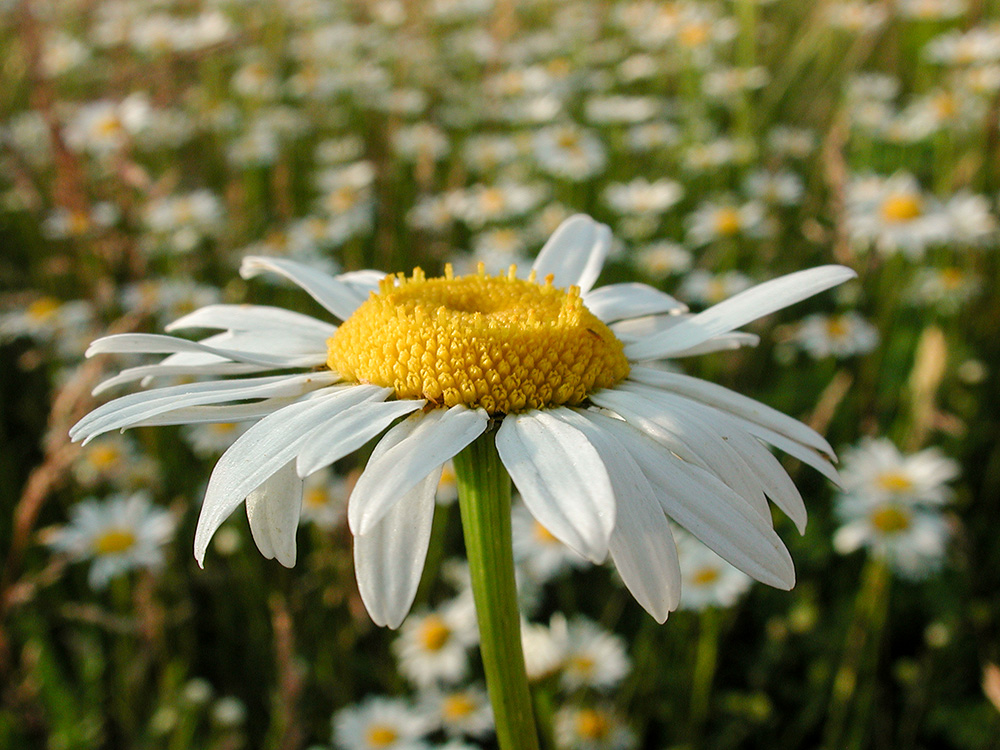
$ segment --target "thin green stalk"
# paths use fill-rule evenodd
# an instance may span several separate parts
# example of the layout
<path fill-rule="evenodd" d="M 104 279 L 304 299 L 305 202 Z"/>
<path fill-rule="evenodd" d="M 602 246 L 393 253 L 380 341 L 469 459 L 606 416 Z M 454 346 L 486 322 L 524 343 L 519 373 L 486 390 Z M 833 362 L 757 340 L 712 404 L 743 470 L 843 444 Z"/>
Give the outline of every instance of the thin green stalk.
<path fill-rule="evenodd" d="M 690 716 L 690 730 L 692 746 L 696 747 L 700 745 L 700 739 L 708 714 L 712 686 L 717 668 L 720 627 L 720 612 L 714 608 L 708 608 L 699 617 L 699 635 L 696 650 L 692 682 Z"/>
<path fill-rule="evenodd" d="M 494 430 L 489 430 L 454 458 L 463 530 L 480 633 L 480 648 L 488 690 L 493 710 L 499 747 L 503 750 L 538 750 L 538 740 L 520 636 L 520 622 L 514 574 L 510 509 L 510 480 L 497 453 Z"/>

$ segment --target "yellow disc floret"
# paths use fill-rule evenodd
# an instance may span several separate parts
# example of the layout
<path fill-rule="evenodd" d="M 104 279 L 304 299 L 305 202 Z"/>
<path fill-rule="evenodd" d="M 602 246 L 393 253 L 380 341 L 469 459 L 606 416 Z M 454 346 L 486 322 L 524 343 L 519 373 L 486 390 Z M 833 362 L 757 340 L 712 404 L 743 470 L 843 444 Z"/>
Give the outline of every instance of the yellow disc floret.
<path fill-rule="evenodd" d="M 479 273 L 454 278 L 448 266 L 444 277 L 427 279 L 419 268 L 411 277 L 388 277 L 328 341 L 328 366 L 349 380 L 392 388 L 400 399 L 424 398 L 436 405 L 482 407 L 492 415 L 582 402 L 592 391 L 613 385 L 626 377 L 630 369 L 622 345 L 607 326 L 586 309 L 575 286 L 565 290 L 554 287 L 550 276 L 544 283 L 516 278 L 513 266 L 507 276 L 487 276 L 481 266 Z"/>

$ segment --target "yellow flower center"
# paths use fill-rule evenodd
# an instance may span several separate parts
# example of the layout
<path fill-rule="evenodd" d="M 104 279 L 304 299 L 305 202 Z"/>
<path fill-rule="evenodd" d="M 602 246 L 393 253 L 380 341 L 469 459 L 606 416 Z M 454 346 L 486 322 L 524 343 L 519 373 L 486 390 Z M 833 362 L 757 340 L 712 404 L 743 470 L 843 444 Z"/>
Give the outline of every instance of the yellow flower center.
<path fill-rule="evenodd" d="M 870 519 L 872 524 L 875 529 L 884 534 L 894 534 L 905 530 L 909 528 L 911 524 L 911 520 L 909 516 L 897 507 L 891 506 L 886 506 L 877 509 L 871 513 Z"/>
<path fill-rule="evenodd" d="M 901 472 L 886 472 L 878 477 L 877 481 L 877 485 L 883 490 L 895 493 L 901 493 L 909 491 L 913 488 L 913 483 L 911 479 Z"/>
<path fill-rule="evenodd" d="M 827 320 L 826 325 L 827 333 L 830 339 L 838 340 L 848 336 L 849 328 L 844 319 L 840 317 L 832 317 Z"/>
<path fill-rule="evenodd" d="M 106 470 L 111 468 L 120 460 L 121 454 L 117 447 L 109 445 L 98 445 L 90 450 L 88 456 L 90 463 L 96 468 L 100 470 Z"/>
<path fill-rule="evenodd" d="M 583 739 L 597 740 L 606 739 L 610 732 L 611 725 L 606 715 L 593 709 L 583 709 L 576 715 L 576 727 L 578 735 Z"/>
<path fill-rule="evenodd" d="M 43 322 L 51 319 L 60 308 L 61 304 L 58 300 L 52 297 L 42 297 L 29 304 L 26 311 L 29 318 L 35 321 Z"/>
<path fill-rule="evenodd" d="M 366 735 L 366 741 L 369 747 L 376 748 L 388 747 L 398 739 L 399 735 L 393 728 L 382 724 L 375 724 L 368 728 Z"/>
<path fill-rule="evenodd" d="M 922 204 L 918 196 L 904 193 L 889 196 L 882 204 L 881 211 L 884 220 L 890 223 L 904 223 L 912 220 L 922 215 Z"/>
<path fill-rule="evenodd" d="M 691 581 L 698 586 L 707 586 L 717 581 L 720 576 L 719 570 L 717 568 L 709 567 L 704 567 L 692 574 Z"/>
<path fill-rule="evenodd" d="M 410 277 L 387 277 L 328 341 L 328 366 L 346 379 L 393 388 L 398 399 L 423 398 L 439 406 L 464 405 L 497 414 L 582 402 L 594 390 L 609 387 L 624 379 L 630 370 L 620 340 L 582 304 L 578 288 L 557 289 L 548 277 L 544 284 L 516 278 L 513 265 L 507 276 L 488 277 L 480 265 L 479 273 L 455 278 L 448 266 L 444 277 L 426 279 L 420 268 Z"/>
<path fill-rule="evenodd" d="M 683 27 L 678 35 L 678 39 L 683 46 L 691 48 L 699 47 L 705 43 L 709 38 L 710 34 L 710 27 L 705 23 L 692 23 Z"/>
<path fill-rule="evenodd" d="M 546 528 L 536 520 L 533 523 L 533 529 L 535 540 L 544 545 L 553 544 L 559 544 L 558 539 Z"/>
<path fill-rule="evenodd" d="M 741 220 L 739 212 L 735 208 L 729 207 L 725 207 L 719 209 L 716 213 L 714 222 L 717 233 L 722 236 L 731 236 L 737 234 L 741 227 Z"/>
<path fill-rule="evenodd" d="M 314 509 L 326 506 L 328 504 L 330 497 L 324 489 L 318 487 L 309 489 L 304 494 L 303 501 L 306 506 Z"/>
<path fill-rule="evenodd" d="M 462 693 L 455 693 L 446 697 L 443 702 L 442 707 L 442 712 L 444 717 L 449 720 L 457 720 L 468 716 L 475 710 L 476 704 L 466 695 Z"/>
<path fill-rule="evenodd" d="M 419 633 L 419 641 L 424 648 L 429 651 L 439 651 L 446 645 L 451 636 L 452 632 L 449 626 L 439 617 L 432 615 L 427 617 L 421 626 Z"/>
<path fill-rule="evenodd" d="M 106 555 L 123 553 L 133 547 L 136 542 L 136 536 L 131 530 L 125 529 L 108 529 L 96 538 L 93 543 L 94 551 L 99 555 Z"/>
<path fill-rule="evenodd" d="M 964 280 L 963 272 L 958 267 L 947 267 L 939 271 L 939 279 L 946 289 L 950 290 L 954 290 L 959 288 Z"/>
<path fill-rule="evenodd" d="M 571 671 L 586 677 L 592 675 L 596 665 L 594 659 L 585 655 L 576 655 L 571 658 L 568 665 Z"/>

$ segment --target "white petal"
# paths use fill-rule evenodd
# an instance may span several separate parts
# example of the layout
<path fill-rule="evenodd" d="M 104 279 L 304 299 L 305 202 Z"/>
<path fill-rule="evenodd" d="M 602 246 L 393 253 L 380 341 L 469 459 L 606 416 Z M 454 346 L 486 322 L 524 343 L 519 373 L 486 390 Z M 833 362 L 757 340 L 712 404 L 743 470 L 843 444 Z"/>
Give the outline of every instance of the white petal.
<path fill-rule="evenodd" d="M 250 256 L 243 259 L 240 270 L 241 277 L 248 279 L 265 272 L 272 272 L 287 278 L 305 291 L 330 312 L 342 320 L 346 320 L 367 297 L 356 284 L 344 283 L 316 269 L 300 263 L 285 259 Z"/>
<path fill-rule="evenodd" d="M 758 285 L 740 293 L 686 320 L 669 330 L 627 345 L 626 356 L 633 360 L 646 360 L 664 357 L 675 351 L 689 349 L 718 335 L 729 332 L 763 316 L 788 306 L 857 276 L 854 270 L 841 266 L 822 266 L 787 275 Z"/>
<path fill-rule="evenodd" d="M 196 352 L 210 354 L 233 361 L 272 367 L 295 367 L 303 364 L 302 358 L 268 354 L 215 347 L 202 343 L 160 334 L 116 334 L 95 340 L 86 351 L 87 358 L 102 353 L 122 353 L 167 354 L 182 352 Z"/>
<path fill-rule="evenodd" d="M 767 405 L 719 385 L 690 376 L 644 367 L 632 367 L 629 379 L 664 388 L 718 408 L 741 418 L 768 428 L 825 454 L 832 458 L 836 456 L 833 449 L 823 437 L 803 423 Z"/>
<path fill-rule="evenodd" d="M 271 366 L 264 366 L 224 361 L 214 358 L 214 363 L 196 364 L 181 364 L 171 365 L 162 363 L 138 366 L 124 369 L 116 375 L 102 382 L 92 390 L 92 395 L 96 396 L 114 387 L 138 380 L 147 380 L 157 377 L 181 377 L 185 376 L 198 377 L 208 375 L 240 375 L 257 373 L 275 369 Z"/>
<path fill-rule="evenodd" d="M 528 508 L 540 524 L 567 546 L 595 563 L 603 561 L 607 555 L 609 539 L 615 523 L 615 500 L 610 478 L 598 452 L 582 432 L 557 416 L 566 409 L 542 410 L 506 415 L 496 437 L 496 444 L 501 459 Z"/>
<path fill-rule="evenodd" d="M 699 344 L 682 350 L 674 351 L 669 354 L 672 359 L 699 355 L 721 351 L 726 351 L 738 349 L 747 346 L 756 347 L 760 341 L 760 335 L 747 332 L 732 332 L 721 334 Z"/>
<path fill-rule="evenodd" d="M 609 474 L 616 498 L 616 524 L 609 543 L 609 551 L 623 581 L 638 603 L 660 623 L 665 621 L 669 612 L 678 606 L 681 590 L 681 577 L 677 552 L 669 523 L 652 487 L 631 455 L 612 435 L 602 430 L 600 424 L 587 419 L 587 412 L 580 412 L 582 424 L 578 424 L 598 450 Z"/>
<path fill-rule="evenodd" d="M 628 318 L 669 313 L 675 314 L 687 311 L 687 306 L 672 297 L 648 285 L 639 283 L 620 283 L 601 287 L 582 296 L 584 304 L 594 315 L 605 323 Z"/>
<path fill-rule="evenodd" d="M 102 405 L 81 419 L 69 432 L 73 440 L 83 439 L 89 441 L 98 435 L 111 430 L 127 428 L 145 420 L 186 407 L 285 396 L 300 396 L 330 384 L 338 378 L 331 373 L 316 372 L 297 375 L 283 375 L 185 384 L 129 394 Z"/>
<path fill-rule="evenodd" d="M 131 427 L 177 425 L 208 423 L 227 423 L 255 421 L 297 402 L 302 398 L 299 396 L 266 399 L 248 404 L 241 404 L 217 406 L 199 406 L 175 409 L 166 414 L 160 415 L 135 423 Z"/>
<path fill-rule="evenodd" d="M 330 415 L 372 396 L 376 386 L 361 386 L 321 391 L 265 417 L 239 437 L 226 451 L 217 463 L 210 478 L 195 535 L 195 557 L 201 565 L 210 539 L 219 526 L 247 496 L 277 470 L 294 459 L 309 433 L 316 425 L 328 419 Z"/>
<path fill-rule="evenodd" d="M 611 233 L 608 227 L 583 214 L 576 214 L 562 222 L 542 248 L 532 267 L 540 281 L 550 274 L 554 276 L 553 285 L 558 288 L 566 288 L 576 284 L 583 294 L 589 292 L 599 275 L 611 245 Z"/>
<path fill-rule="evenodd" d="M 238 305 L 224 304 L 205 306 L 184 316 L 166 326 L 166 332 L 194 328 L 223 329 L 242 331 L 267 330 L 284 330 L 295 333 L 307 332 L 322 337 L 331 337 L 338 327 L 303 314 L 275 307 L 245 304 Z"/>
<path fill-rule="evenodd" d="M 422 407 L 426 402 L 422 400 L 402 400 L 387 402 L 379 399 L 360 403 L 337 415 L 328 422 L 313 430 L 297 460 L 297 469 L 300 476 L 304 477 L 336 461 L 360 447 L 387 428 L 393 421 Z"/>
<path fill-rule="evenodd" d="M 459 405 L 446 409 L 435 409 L 428 413 L 416 415 L 391 429 L 379 444 L 387 440 L 392 447 L 382 451 L 376 449 L 355 486 L 349 501 L 348 518 L 351 531 L 357 535 L 365 535 L 401 497 L 436 468 L 452 458 L 485 431 L 490 420 L 483 409 L 472 410 Z"/>
<path fill-rule="evenodd" d="M 302 503 L 303 483 L 294 470 L 293 462 L 289 462 L 278 470 L 246 497 L 246 510 L 252 535 L 261 553 L 268 559 L 276 558 L 284 567 L 293 567 L 296 560 L 296 535 Z"/>
<path fill-rule="evenodd" d="M 356 576 L 361 597 L 372 619 L 376 624 L 394 629 L 399 626 L 411 607 L 422 573 L 429 542 L 435 505 L 434 500 L 442 469 L 440 465 L 402 496 L 367 533 L 354 538 L 354 555 Z"/>
<path fill-rule="evenodd" d="M 786 548 L 769 523 L 752 510 L 728 487 L 711 474 L 678 458 L 626 423 L 595 413 L 592 417 L 616 437 L 637 463 L 658 493 L 658 498 L 666 513 L 730 563 L 761 582 L 780 588 L 789 589 L 794 585 L 794 567 Z"/>

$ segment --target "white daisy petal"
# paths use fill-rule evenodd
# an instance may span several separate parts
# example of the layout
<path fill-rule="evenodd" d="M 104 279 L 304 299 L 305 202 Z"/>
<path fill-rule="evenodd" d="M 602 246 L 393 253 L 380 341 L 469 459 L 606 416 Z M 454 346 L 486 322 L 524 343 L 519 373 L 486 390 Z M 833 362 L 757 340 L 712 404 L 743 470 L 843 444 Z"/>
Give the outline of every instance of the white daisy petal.
<path fill-rule="evenodd" d="M 195 536 L 195 557 L 202 565 L 209 541 L 219 526 L 246 497 L 276 471 L 296 456 L 311 429 L 328 419 L 333 414 L 370 397 L 380 389 L 374 386 L 354 386 L 346 388 L 321 391 L 265 417 L 240 436 L 220 458 L 213 471 L 209 481 Z"/>
<path fill-rule="evenodd" d="M 435 495 L 443 468 L 439 466 L 402 496 L 366 534 L 354 538 L 354 555 L 356 576 L 361 597 L 372 619 L 376 624 L 394 629 L 399 626 L 411 607 L 422 573 L 429 543 L 435 505 Z"/>
<path fill-rule="evenodd" d="M 121 384 L 158 377 L 198 377 L 206 375 L 238 375 L 253 374 L 273 370 L 274 367 L 224 361 L 215 358 L 215 363 L 166 365 L 162 363 L 126 368 L 117 375 L 107 379 L 94 388 L 91 393 L 96 396 Z"/>
<path fill-rule="evenodd" d="M 653 487 L 658 490 L 658 498 L 666 513 L 730 563 L 763 583 L 783 589 L 790 589 L 794 584 L 794 567 L 786 548 L 771 526 L 719 479 L 663 450 L 654 441 L 624 422 L 599 414 L 594 416 L 606 430 L 612 432 L 641 468 Z"/>
<path fill-rule="evenodd" d="M 801 422 L 760 402 L 719 385 L 689 376 L 646 367 L 633 367 L 630 372 L 629 379 L 670 390 L 730 413 L 741 418 L 768 428 L 789 438 L 833 458 L 835 454 L 828 442 L 819 434 Z"/>
<path fill-rule="evenodd" d="M 296 535 L 302 503 L 303 483 L 294 470 L 294 462 L 289 462 L 278 470 L 246 497 L 246 510 L 252 535 L 262 555 L 268 559 L 276 558 L 281 565 L 289 568 L 294 566 L 296 559 Z"/>
<path fill-rule="evenodd" d="M 787 275 L 755 286 L 705 310 L 668 330 L 626 345 L 626 355 L 631 360 L 647 360 L 660 358 L 699 345 L 715 336 L 729 332 L 745 324 L 830 288 L 856 276 L 854 270 L 841 266 L 822 266 Z"/>
<path fill-rule="evenodd" d="M 182 408 L 227 402 L 286 396 L 299 396 L 333 383 L 337 378 L 331 374 L 319 372 L 300 375 L 285 375 L 195 383 L 164 387 L 151 391 L 129 394 L 102 405 L 81 419 L 70 431 L 70 437 L 74 440 L 84 439 L 85 443 L 103 433 L 117 429 L 125 429 L 150 418 Z"/>
<path fill-rule="evenodd" d="M 116 334 L 95 340 L 85 353 L 88 358 L 103 353 L 120 353 L 165 354 L 184 352 L 198 352 L 215 355 L 223 359 L 277 368 L 296 367 L 311 363 L 304 363 L 300 357 L 274 355 L 215 347 L 202 343 L 160 334 Z"/>
<path fill-rule="evenodd" d="M 550 274 L 554 276 L 553 285 L 558 288 L 566 288 L 576 284 L 582 293 L 588 293 L 599 276 L 611 245 L 611 233 L 608 227 L 583 214 L 576 214 L 563 221 L 542 248 L 532 267 L 541 282 Z"/>
<path fill-rule="evenodd" d="M 240 275 L 247 280 L 262 273 L 271 272 L 283 276 L 299 286 L 336 317 L 345 321 L 368 296 L 357 284 L 344 283 L 322 272 L 303 264 L 285 259 L 250 256 L 243 259 L 240 269 Z"/>
<path fill-rule="evenodd" d="M 305 332 L 326 338 L 333 335 L 338 327 L 303 314 L 274 307 L 245 304 L 240 305 L 218 304 L 200 308 L 165 326 L 167 332 L 192 328 L 225 329 L 242 331 L 281 330 L 300 335 Z"/>
<path fill-rule="evenodd" d="M 131 427 L 215 423 L 224 423 L 241 422 L 259 419 L 299 401 L 302 396 L 293 396 L 267 399 L 253 403 L 218 406 L 199 406 L 174 409 L 168 413 L 137 422 Z"/>
<path fill-rule="evenodd" d="M 631 455 L 612 437 L 601 429 L 600 423 L 589 419 L 589 412 L 580 412 L 581 419 L 573 424 L 580 427 L 596 447 L 608 471 L 616 496 L 616 523 L 609 542 L 609 551 L 622 580 L 641 606 L 661 624 L 679 603 L 681 588 L 681 577 L 677 552 L 669 523 L 656 497 L 655 492 Z"/>
<path fill-rule="evenodd" d="M 373 454 L 352 492 L 348 510 L 349 526 L 354 534 L 367 534 L 392 505 L 431 471 L 452 458 L 485 431 L 489 418 L 484 410 L 467 408 L 460 405 L 445 409 L 437 409 L 407 420 L 390 430 L 383 439 L 399 440 L 380 455 Z"/>
<path fill-rule="evenodd" d="M 297 458 L 298 475 L 305 477 L 356 450 L 387 428 L 393 421 L 422 407 L 426 402 L 422 400 L 403 400 L 386 402 L 380 399 L 360 403 L 333 417 L 328 422 L 314 429 L 307 439 L 307 443 Z"/>
<path fill-rule="evenodd" d="M 597 451 L 584 434 L 559 416 L 568 409 L 557 408 L 506 415 L 497 434 L 496 444 L 501 459 L 526 505 L 541 525 L 567 546 L 597 564 L 604 560 L 615 521 L 615 498 L 608 473 Z"/>
<path fill-rule="evenodd" d="M 605 323 L 622 319 L 670 313 L 675 314 L 687 311 L 687 307 L 676 299 L 648 285 L 639 283 L 620 283 L 601 287 L 583 296 L 584 304 L 594 315 Z"/>
<path fill-rule="evenodd" d="M 758 345 L 761 337 L 756 334 L 745 332 L 731 332 L 725 334 L 721 334 L 699 344 L 682 350 L 675 351 L 670 354 L 671 359 L 694 356 L 721 351 L 735 350 L 747 346 L 754 347 Z"/>

